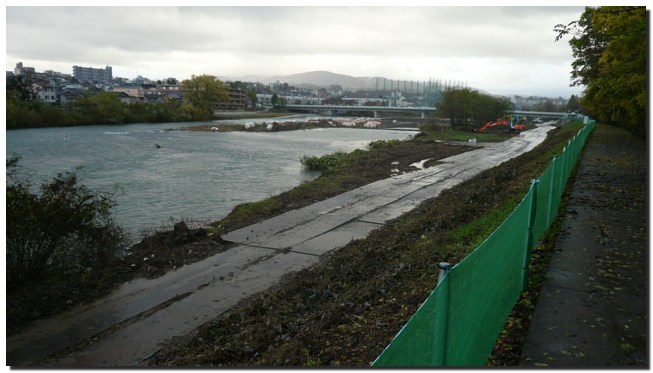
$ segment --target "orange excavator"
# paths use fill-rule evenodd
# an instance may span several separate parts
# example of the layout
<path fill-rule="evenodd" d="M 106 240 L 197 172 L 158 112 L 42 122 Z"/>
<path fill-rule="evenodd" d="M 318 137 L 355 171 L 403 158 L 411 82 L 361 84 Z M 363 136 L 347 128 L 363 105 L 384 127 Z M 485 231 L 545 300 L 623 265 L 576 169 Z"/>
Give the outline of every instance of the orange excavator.
<path fill-rule="evenodd" d="M 508 131 L 511 132 L 522 131 L 526 129 L 526 118 L 515 115 L 511 116 L 507 115 L 495 121 L 487 122 L 476 131 L 479 132 L 484 132 L 488 128 L 498 126 L 509 126 Z"/>

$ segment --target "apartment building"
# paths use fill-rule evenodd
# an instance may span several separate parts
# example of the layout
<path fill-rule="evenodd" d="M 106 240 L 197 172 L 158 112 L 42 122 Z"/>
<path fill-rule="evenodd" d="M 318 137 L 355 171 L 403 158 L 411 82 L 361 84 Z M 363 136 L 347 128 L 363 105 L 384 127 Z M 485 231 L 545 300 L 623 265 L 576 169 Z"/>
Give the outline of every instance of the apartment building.
<path fill-rule="evenodd" d="M 83 67 L 74 65 L 73 68 L 73 76 L 80 82 L 93 82 L 108 83 L 112 81 L 112 67 L 107 65 L 106 68 L 101 68 Z"/>

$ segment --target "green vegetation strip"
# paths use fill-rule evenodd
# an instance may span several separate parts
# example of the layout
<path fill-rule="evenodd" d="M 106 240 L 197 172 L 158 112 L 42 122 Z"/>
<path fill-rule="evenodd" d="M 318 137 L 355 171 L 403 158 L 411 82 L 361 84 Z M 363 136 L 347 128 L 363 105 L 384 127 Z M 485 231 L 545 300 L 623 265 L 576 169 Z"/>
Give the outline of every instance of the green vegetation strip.
<path fill-rule="evenodd" d="M 511 136 L 504 133 L 493 133 L 485 132 L 481 133 L 458 130 L 446 129 L 442 127 L 433 125 L 424 125 L 420 129 L 430 137 L 436 140 L 447 141 L 468 141 L 469 139 L 474 138 L 479 142 L 500 142 Z"/>
<path fill-rule="evenodd" d="M 188 340 L 169 346 L 158 354 L 154 365 L 299 366 L 306 365 L 365 366 L 375 359 L 417 309 L 434 287 L 438 274 L 437 262 L 444 261 L 455 263 L 461 260 L 502 221 L 527 191 L 530 179 L 536 177 L 551 163 L 550 154 L 559 152 L 581 124 L 576 122 L 551 133 L 545 142 L 530 152 L 505 163 L 442 193 L 401 218 L 371 233 L 366 239 L 355 241 L 326 258 L 314 267 L 292 274 L 274 289 L 241 303 L 225 315 L 207 324 Z"/>

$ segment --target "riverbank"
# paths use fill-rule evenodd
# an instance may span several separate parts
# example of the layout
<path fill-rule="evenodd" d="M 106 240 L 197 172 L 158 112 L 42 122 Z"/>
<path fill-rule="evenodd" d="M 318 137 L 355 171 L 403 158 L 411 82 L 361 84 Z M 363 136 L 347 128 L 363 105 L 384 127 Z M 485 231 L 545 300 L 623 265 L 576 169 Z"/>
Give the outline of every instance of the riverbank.
<path fill-rule="evenodd" d="M 392 175 L 393 168 L 403 173 L 417 169 L 409 165 L 427 158 L 439 159 L 464 151 L 464 147 L 447 145 L 435 142 L 427 136 L 419 136 L 409 141 L 377 142 L 378 148 L 370 151 L 357 151 L 353 161 L 339 173 L 318 178 L 280 195 L 257 202 L 238 206 L 223 219 L 215 223 L 211 229 L 190 229 L 180 224 L 175 230 L 156 232 L 147 236 L 138 244 L 133 246 L 100 273 L 91 273 L 81 281 L 72 282 L 64 275 L 46 286 L 31 287 L 21 292 L 8 294 L 7 303 L 7 331 L 9 335 L 17 333 L 35 320 L 49 317 L 79 305 L 86 304 L 107 294 L 117 286 L 138 277 L 155 278 L 169 271 L 228 249 L 232 245 L 220 240 L 219 233 L 237 229 L 271 216 L 315 202 Z M 391 162 L 400 162 L 394 166 Z"/>
<path fill-rule="evenodd" d="M 312 267 L 290 275 L 275 289 L 253 297 L 231 309 L 229 313 L 210 322 L 191 335 L 171 344 L 156 355 L 151 365 L 174 366 L 200 365 L 205 366 L 366 366 L 376 357 L 416 310 L 433 288 L 438 276 L 437 263 L 444 260 L 454 264 L 462 259 L 496 227 L 527 191 L 530 179 L 540 174 L 549 163 L 551 155 L 559 151 L 580 126 L 576 123 L 553 131 L 543 144 L 528 153 L 507 162 L 453 188 L 442 192 L 438 197 L 427 201 L 415 210 L 374 231 L 365 239 L 351 242 Z"/>
<path fill-rule="evenodd" d="M 55 340 L 64 340 L 73 335 L 88 338 L 120 321 L 124 321 L 109 334 L 103 334 L 81 350 L 44 361 L 44 365 L 99 365 L 126 366 L 149 359 L 163 342 L 173 337 L 185 335 L 217 315 L 222 315 L 247 296 L 263 290 L 281 280 L 281 276 L 313 264 L 330 256 L 326 252 L 342 246 L 355 237 L 364 238 L 370 231 L 415 208 L 423 201 L 481 172 L 522 154 L 546 139 L 546 133 L 553 128 L 548 127 L 533 131 L 503 144 L 478 147 L 473 151 L 451 157 L 434 167 L 378 181 L 321 202 L 274 217 L 264 222 L 222 235 L 224 239 L 237 242 L 251 238 L 254 246 L 240 246 L 167 274 L 156 280 L 144 280 L 125 285 L 113 296 L 103 300 L 102 304 L 112 304 L 122 318 L 117 320 L 111 316 L 98 316 L 98 312 L 106 314 L 105 307 L 94 307 L 70 312 L 49 322 L 50 326 L 71 325 L 55 336 Z M 35 352 L 31 345 L 43 345 L 43 334 L 45 330 L 43 326 L 10 340 L 12 361 L 33 362 L 58 351 L 39 349 Z M 173 300 L 164 307 L 156 307 L 176 294 L 183 294 L 183 298 Z M 145 316 L 128 319 L 151 309 Z M 124 304 L 138 304 L 139 308 L 129 307 L 125 308 Z M 88 335 L 89 328 L 97 332 Z"/>
<path fill-rule="evenodd" d="M 501 212 L 496 216 L 492 215 L 488 223 L 481 223 L 472 228 L 465 222 L 478 216 L 479 212 L 490 210 L 497 207 L 496 203 L 502 206 L 501 199 L 496 197 L 505 198 L 505 195 L 502 197 L 500 191 L 503 191 L 504 185 L 507 187 L 520 187 L 515 179 L 521 179 L 529 177 L 528 171 L 523 176 L 521 166 L 527 170 L 548 164 L 548 162 L 542 162 L 538 163 L 537 157 L 524 159 L 523 157 L 517 158 L 522 160 L 516 167 L 512 161 L 514 167 L 507 170 L 502 170 L 500 174 L 493 173 L 489 179 L 486 178 L 483 182 L 474 184 L 471 189 L 460 189 L 456 187 L 456 191 L 448 191 L 442 194 L 448 196 L 445 205 L 441 205 L 433 210 L 424 210 L 420 208 L 421 214 L 408 216 L 408 221 L 404 221 L 400 223 L 392 224 L 389 230 L 383 228 L 384 232 L 381 237 L 377 236 L 371 242 L 366 240 L 367 244 L 360 246 L 356 245 L 348 247 L 335 253 L 334 257 L 341 258 L 334 263 L 330 258 L 326 261 L 331 264 L 326 264 L 328 272 L 320 272 L 324 269 L 318 269 L 318 272 L 314 272 L 302 273 L 300 277 L 304 281 L 313 276 L 318 275 L 318 277 L 311 279 L 317 281 L 312 288 L 310 286 L 303 292 L 297 293 L 298 298 L 281 299 L 274 295 L 272 301 L 277 305 L 280 312 L 284 313 L 286 309 L 290 312 L 286 315 L 291 318 L 281 320 L 287 328 L 292 328 L 289 332 L 264 337 L 267 338 L 271 336 L 272 340 L 268 340 L 269 343 L 264 346 L 257 345 L 252 348 L 252 342 L 244 338 L 245 345 L 240 346 L 247 351 L 254 348 L 257 353 L 273 345 L 270 351 L 273 355 L 279 357 L 278 352 L 271 352 L 277 348 L 277 343 L 274 341 L 276 337 L 282 336 L 284 341 L 287 337 L 292 339 L 297 331 L 296 327 L 301 328 L 298 330 L 304 330 L 306 325 L 303 321 L 300 325 L 295 325 L 297 321 L 292 321 L 292 314 L 297 315 L 297 309 L 289 306 L 297 305 L 297 301 L 306 302 L 306 299 L 311 299 L 311 305 L 314 301 L 318 307 L 324 307 L 327 313 L 322 319 L 327 318 L 325 327 L 332 339 L 326 339 L 333 345 L 336 350 L 343 351 L 347 350 L 346 345 L 357 344 L 348 338 L 344 338 L 344 345 L 338 343 L 342 342 L 340 337 L 343 334 L 348 337 L 349 329 L 358 333 L 362 331 L 358 330 L 362 324 L 358 321 L 358 318 L 353 318 L 354 324 L 348 326 L 348 319 L 343 317 L 349 314 L 350 316 L 354 315 L 363 317 L 359 311 L 347 308 L 344 309 L 338 308 L 337 304 L 345 304 L 345 307 L 350 307 L 346 304 L 350 303 L 354 306 L 358 306 L 358 300 L 363 299 L 368 299 L 369 307 L 364 304 L 363 310 L 373 308 L 377 318 L 383 312 L 383 307 L 378 306 L 378 294 L 374 294 L 375 290 L 379 290 L 380 286 L 384 289 L 381 293 L 383 299 L 389 300 L 385 315 L 386 319 L 377 319 L 376 328 L 385 330 L 384 324 L 401 327 L 401 321 L 396 317 L 406 317 L 410 315 L 410 308 L 415 305 L 405 300 L 406 294 L 401 295 L 401 289 L 405 291 L 411 288 L 400 285 L 398 289 L 393 285 L 388 287 L 387 279 L 392 279 L 399 275 L 399 279 L 403 281 L 407 271 L 412 275 L 413 272 L 428 282 L 432 280 L 431 275 L 423 272 L 424 269 L 433 270 L 433 268 L 428 267 L 428 263 L 433 262 L 433 258 L 429 259 L 423 255 L 431 256 L 435 253 L 429 253 L 429 247 L 437 247 L 450 251 L 449 255 L 452 261 L 458 256 L 462 257 L 465 250 L 474 245 L 474 240 L 484 236 L 488 232 L 485 233 L 486 225 L 490 225 L 494 222 L 500 221 Z M 292 365 L 315 364 L 320 358 L 323 364 L 334 364 L 347 365 L 348 361 L 337 356 L 333 359 L 326 361 L 328 354 L 322 355 L 314 351 L 315 346 L 311 346 L 310 356 L 303 354 L 304 349 L 294 344 L 299 342 L 295 341 L 291 343 L 296 347 L 281 347 L 283 351 L 287 348 L 297 348 L 295 356 L 292 361 Z M 192 244 L 208 237 L 216 237 L 215 233 L 210 236 L 211 232 L 199 233 L 193 238 L 194 234 L 180 226 L 177 230 L 179 234 L 168 236 L 168 241 L 173 242 L 177 241 L 183 242 L 185 237 L 190 239 L 181 246 L 182 250 L 188 249 Z M 551 151 L 555 151 L 556 144 L 561 145 L 570 133 L 566 128 L 556 131 L 556 136 L 553 137 L 555 141 L 547 141 L 542 153 L 538 153 L 540 157 L 547 157 Z M 429 291 L 426 285 L 412 284 L 419 285 L 409 292 L 412 299 L 419 303 L 419 298 L 422 291 Z M 311 298 L 311 294 L 315 292 L 319 293 L 324 291 L 333 294 L 335 298 L 345 303 L 340 303 L 334 304 L 333 297 L 330 296 L 325 299 L 319 299 Z M 273 309 L 264 312 L 263 316 L 268 319 L 275 325 L 279 316 Z M 441 146 L 445 144 L 435 142 L 427 136 L 417 136 L 418 140 L 436 147 Z M 367 336 L 363 334 L 358 342 L 361 342 L 361 348 L 369 348 L 367 340 L 378 337 L 373 335 Z M 390 173 L 397 165 L 388 164 L 387 158 L 380 163 L 383 167 L 386 173 Z M 258 359 L 251 360 L 242 360 L 242 363 L 235 362 L 236 365 L 254 365 L 258 364 Z M 141 264 L 150 262 L 151 258 L 159 257 L 158 253 L 156 256 L 144 256 L 135 259 L 141 259 Z M 339 255 L 344 251 L 348 251 L 352 249 L 354 257 L 345 256 L 343 260 Z M 279 360 L 274 364 L 279 365 L 289 365 L 286 361 L 289 358 L 284 358 L 283 360 Z M 235 351 L 230 350 L 233 356 L 230 359 L 237 359 L 240 350 L 236 349 Z M 264 324 L 264 320 L 256 317 L 250 322 Z M 391 263 L 387 263 L 387 254 L 393 257 L 398 254 Z M 422 216 L 426 219 L 431 219 L 430 224 L 425 224 L 420 220 Z M 464 228 L 465 235 L 461 237 L 459 232 L 457 234 L 458 228 Z M 358 165 L 364 168 L 369 168 L 370 164 L 364 162 Z M 446 236 L 444 241 L 439 237 L 434 237 L 433 234 L 441 234 Z M 508 199 L 508 207 L 502 207 L 501 211 L 509 209 L 512 199 Z M 334 327 L 338 325 L 345 325 L 347 329 L 343 330 Z M 363 293 L 350 294 L 349 291 L 358 292 L 354 289 L 360 289 Z M 444 214 L 444 216 L 434 216 L 435 211 Z M 414 143 L 410 143 L 408 149 L 411 150 L 414 148 Z M 352 358 L 355 355 L 362 350 L 353 351 Z M 301 314 L 305 317 L 307 316 L 306 312 L 302 309 Z M 411 244 L 417 246 L 417 251 L 411 248 Z M 247 311 L 245 314 L 251 316 L 253 311 Z M 260 308 L 256 308 L 255 314 L 259 314 Z M 408 167 L 410 164 L 406 162 L 398 162 L 404 164 Z M 304 284 L 300 281 L 299 287 L 302 289 Z M 279 205 L 279 201 L 271 203 L 273 205 Z M 365 291 L 372 291 L 373 293 L 366 295 Z M 400 306 L 401 312 L 393 308 Z M 370 261 L 369 255 L 373 256 L 374 260 Z M 328 280 L 319 276 L 329 276 Z M 308 326 L 309 330 L 313 330 L 314 326 Z M 381 344 L 380 340 L 376 340 L 375 344 Z M 257 211 L 256 207 L 247 210 Z M 542 151 L 542 146 L 535 149 L 541 151 Z M 357 259 L 352 262 L 348 262 L 349 259 Z M 234 312 L 238 315 L 239 307 Z M 356 298 L 357 294 L 362 296 L 362 298 Z M 277 303 L 278 300 L 287 303 Z M 254 332 L 264 332 L 259 329 Z M 461 223 L 465 227 L 458 227 Z M 347 180 L 343 181 L 346 187 Z M 514 195 L 509 194 L 514 200 Z M 227 228 L 226 232 L 233 229 Z M 398 300 L 405 303 L 397 303 Z M 308 205 L 313 202 L 307 201 Z M 226 364 L 235 364 L 233 363 L 226 362 Z M 406 154 L 412 153 L 409 150 Z M 433 226 L 434 220 L 437 223 Z M 291 201 L 296 200 L 291 197 Z M 356 257 L 361 255 L 362 253 L 363 257 Z M 390 282 L 394 284 L 394 279 Z M 243 314 L 240 315 L 242 321 Z M 267 299 L 264 303 L 271 300 Z M 536 151 L 531 152 L 526 155 L 528 155 Z M 151 246 L 160 246 L 157 244 Z M 400 296 L 404 297 L 403 301 Z M 527 181 L 523 184 L 527 185 Z M 371 274 L 369 278 L 367 274 Z M 275 326 L 272 330 L 276 330 Z M 295 359 L 299 356 L 299 360 Z M 551 158 L 546 158 L 547 161 Z M 281 326 L 282 330 L 285 327 Z M 415 262 L 417 259 L 419 263 Z M 248 331 L 246 334 L 250 335 Z M 164 352 L 163 356 L 166 356 Z"/>
<path fill-rule="evenodd" d="M 381 118 L 359 117 L 331 117 L 327 118 L 309 117 L 308 119 L 277 121 L 273 120 L 267 121 L 253 121 L 242 123 L 229 123 L 209 124 L 180 128 L 180 130 L 191 131 L 224 132 L 240 131 L 249 132 L 273 132 L 284 131 L 305 130 L 321 128 L 360 128 L 373 129 L 410 128 L 417 131 L 420 126 L 434 121 L 432 119 L 410 118 Z"/>
<path fill-rule="evenodd" d="M 262 111 L 215 111 L 213 116 L 213 120 L 235 120 L 248 119 L 271 118 L 283 117 L 288 116 L 293 114 L 286 112 Z"/>

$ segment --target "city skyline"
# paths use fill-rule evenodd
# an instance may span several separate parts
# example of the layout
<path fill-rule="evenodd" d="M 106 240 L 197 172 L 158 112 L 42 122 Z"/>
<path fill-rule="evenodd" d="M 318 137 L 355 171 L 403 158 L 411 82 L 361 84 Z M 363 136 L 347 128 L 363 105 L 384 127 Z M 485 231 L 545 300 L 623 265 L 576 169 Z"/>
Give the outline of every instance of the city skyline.
<path fill-rule="evenodd" d="M 113 66 L 114 75 L 132 79 L 139 75 L 155 80 L 173 77 L 182 80 L 194 75 L 209 74 L 226 79 L 236 79 L 252 75 L 263 76 L 286 75 L 321 70 L 358 77 L 382 76 L 389 79 L 418 80 L 438 79 L 467 82 L 470 87 L 502 95 L 537 95 L 555 97 L 582 93 L 582 87 L 569 87 L 572 56 L 567 41 L 554 42 L 553 25 L 578 19 L 583 7 L 260 7 L 6 7 L 7 19 L 6 69 L 11 71 L 17 62 L 43 70 L 53 70 L 69 74 L 73 65 L 93 67 Z"/>

